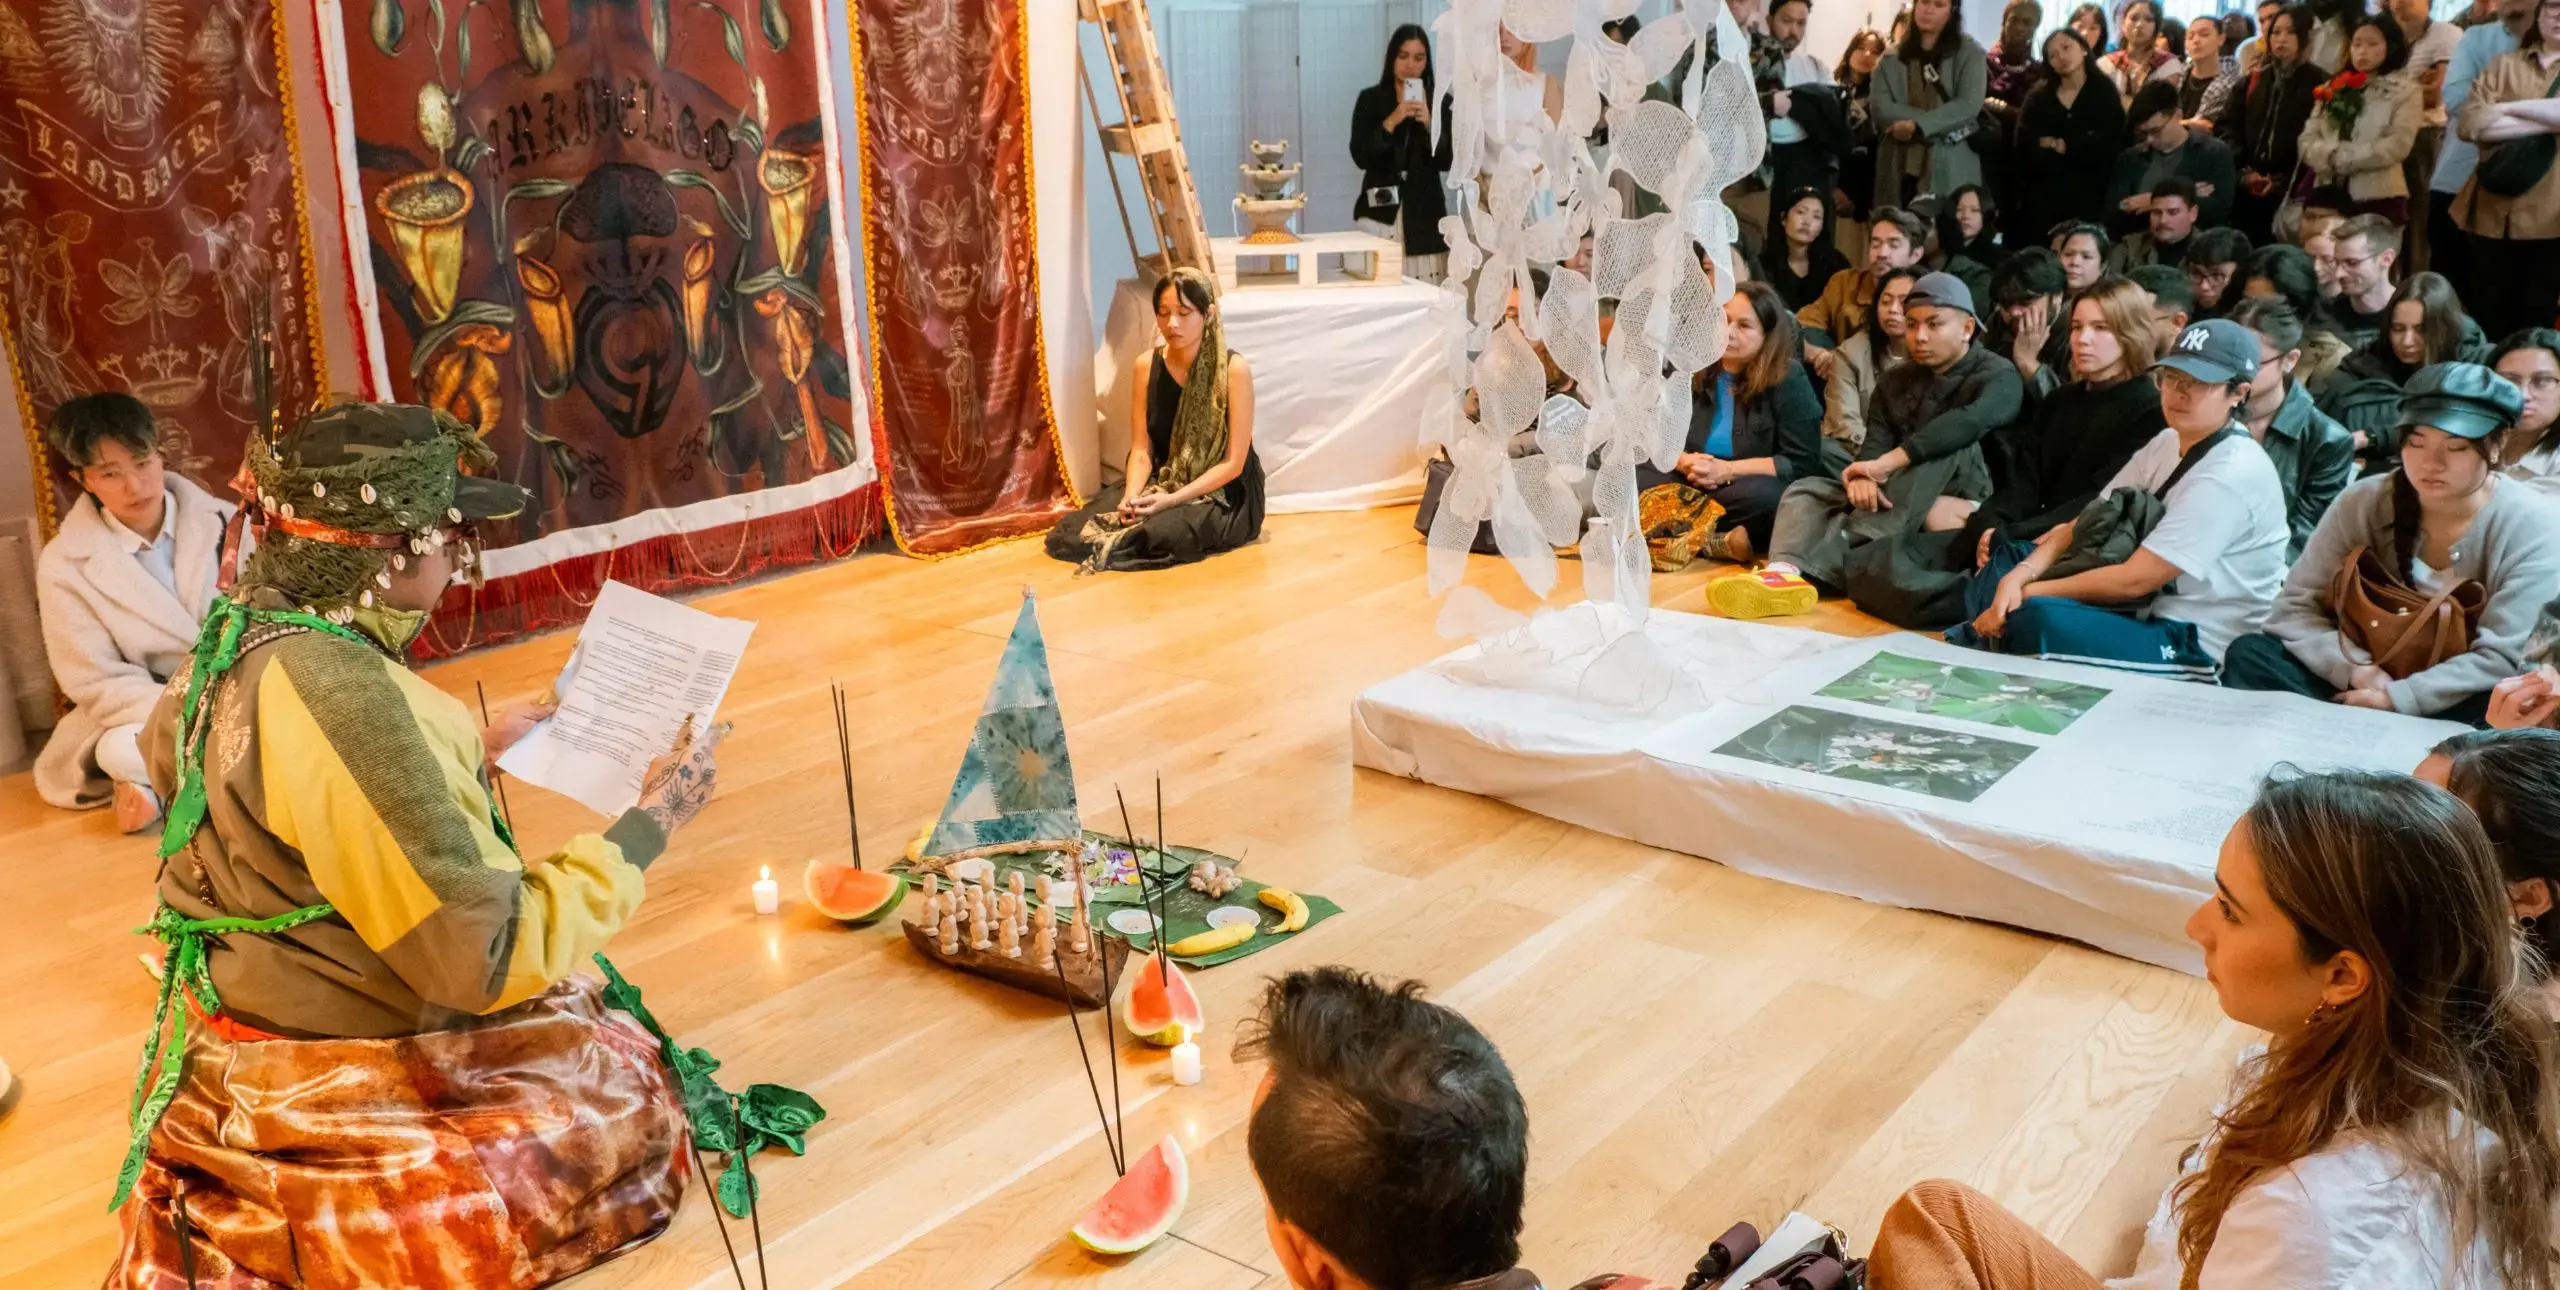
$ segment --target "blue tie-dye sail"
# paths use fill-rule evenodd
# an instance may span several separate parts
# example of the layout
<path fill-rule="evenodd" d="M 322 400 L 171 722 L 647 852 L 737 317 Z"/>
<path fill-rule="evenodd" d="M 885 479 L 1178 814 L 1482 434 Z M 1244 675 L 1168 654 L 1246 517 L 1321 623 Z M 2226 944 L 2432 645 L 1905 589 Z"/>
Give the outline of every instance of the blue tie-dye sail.
<path fill-rule="evenodd" d="M 1067 742 L 1032 598 L 1026 594 L 948 800 L 923 854 L 936 856 L 1013 843 L 1052 842 L 1063 848 L 1075 845 L 1082 833 Z"/>

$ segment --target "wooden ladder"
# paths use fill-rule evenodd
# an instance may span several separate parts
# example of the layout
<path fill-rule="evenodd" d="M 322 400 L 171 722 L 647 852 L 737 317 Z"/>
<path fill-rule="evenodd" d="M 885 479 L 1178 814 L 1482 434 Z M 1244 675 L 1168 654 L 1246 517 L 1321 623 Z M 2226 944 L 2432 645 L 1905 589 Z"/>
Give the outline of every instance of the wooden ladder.
<path fill-rule="evenodd" d="M 1139 276 L 1150 283 L 1177 266 L 1211 271 L 1210 242 L 1177 123 L 1172 92 L 1144 0 L 1079 0 L 1081 20 L 1098 25 L 1120 111 L 1120 124 L 1104 124 L 1089 65 L 1080 57 L 1078 70 L 1106 152 L 1134 159 L 1156 249 L 1152 254 L 1140 253 L 1118 162 L 1105 161 Z"/>

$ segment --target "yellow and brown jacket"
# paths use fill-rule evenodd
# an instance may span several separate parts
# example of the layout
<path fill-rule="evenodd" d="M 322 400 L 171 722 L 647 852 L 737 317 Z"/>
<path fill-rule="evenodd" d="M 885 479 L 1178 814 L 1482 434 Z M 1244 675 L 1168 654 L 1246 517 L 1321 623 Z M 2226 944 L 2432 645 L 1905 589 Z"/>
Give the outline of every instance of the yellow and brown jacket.
<path fill-rule="evenodd" d="M 209 959 L 226 1014 L 251 1027 L 290 1037 L 382 1037 L 445 1029 L 524 1001 L 589 961 L 643 899 L 642 871 L 665 846 L 652 817 L 630 810 L 601 834 L 580 834 L 547 859 L 521 860 L 492 820 L 479 727 L 463 704 L 369 645 L 291 626 L 262 623 L 249 629 L 238 660 L 206 697 L 214 707 L 204 755 L 207 810 L 204 827 L 163 865 L 159 895 L 186 918 L 265 917 L 327 901 L 335 915 L 274 935 L 226 937 Z M 146 722 L 143 739 L 154 786 L 166 801 L 174 794 L 182 671 Z"/>

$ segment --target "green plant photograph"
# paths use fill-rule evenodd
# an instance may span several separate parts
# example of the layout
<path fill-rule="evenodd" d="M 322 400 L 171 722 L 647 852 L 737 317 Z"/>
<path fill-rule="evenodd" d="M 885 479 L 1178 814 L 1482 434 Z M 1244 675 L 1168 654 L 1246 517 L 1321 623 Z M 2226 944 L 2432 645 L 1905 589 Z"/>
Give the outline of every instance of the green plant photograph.
<path fill-rule="evenodd" d="M 2035 751 L 2034 746 L 1985 736 L 1920 727 L 1822 708 L 1795 706 L 1783 710 L 1717 749 L 1718 753 L 1754 762 L 1963 802 L 1974 801 Z"/>
<path fill-rule="evenodd" d="M 1945 663 L 1887 652 L 1881 652 L 1816 693 L 1823 697 L 2046 735 L 2059 734 L 2111 692 L 2105 688 L 2055 679 Z"/>

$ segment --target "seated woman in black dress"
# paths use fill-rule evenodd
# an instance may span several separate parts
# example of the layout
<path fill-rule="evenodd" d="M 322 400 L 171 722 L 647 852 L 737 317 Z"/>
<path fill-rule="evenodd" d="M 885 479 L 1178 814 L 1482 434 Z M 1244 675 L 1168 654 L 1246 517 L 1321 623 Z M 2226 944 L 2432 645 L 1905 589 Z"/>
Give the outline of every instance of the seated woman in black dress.
<path fill-rule="evenodd" d="M 1047 537 L 1047 550 L 1054 558 L 1080 563 L 1083 571 L 1156 569 L 1191 562 L 1256 541 L 1264 516 L 1264 473 L 1252 446 L 1254 401 L 1251 371 L 1244 357 L 1227 352 L 1211 278 L 1185 267 L 1158 282 L 1153 298 L 1162 345 L 1138 363 L 1133 423 L 1144 424 L 1144 435 L 1133 435 L 1122 482 L 1102 488 L 1085 506 L 1061 519 Z"/>

